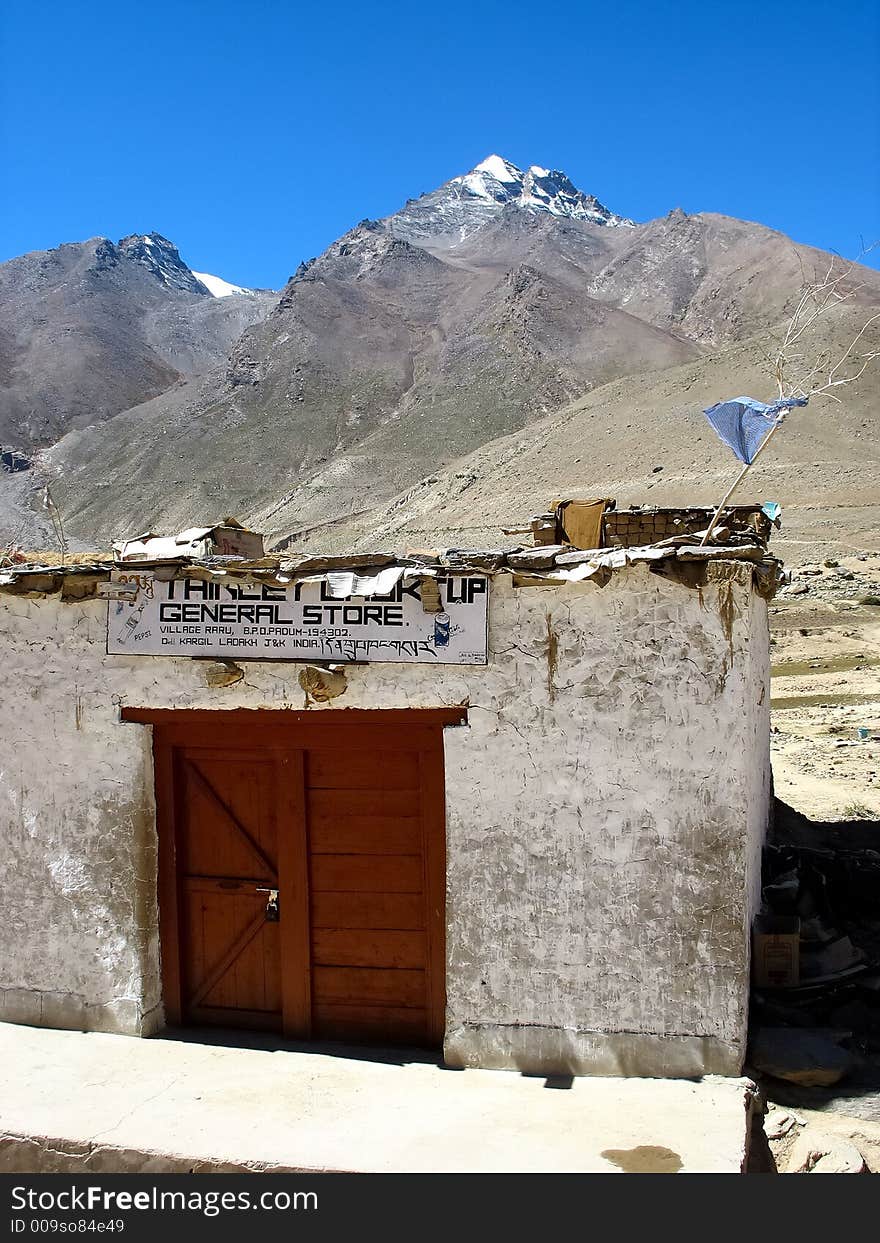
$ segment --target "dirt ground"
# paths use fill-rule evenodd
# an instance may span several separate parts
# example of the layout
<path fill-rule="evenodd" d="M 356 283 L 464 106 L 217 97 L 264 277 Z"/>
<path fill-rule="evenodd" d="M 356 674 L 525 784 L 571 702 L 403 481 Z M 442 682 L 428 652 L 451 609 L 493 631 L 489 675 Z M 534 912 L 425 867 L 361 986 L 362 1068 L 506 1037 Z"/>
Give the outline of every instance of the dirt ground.
<path fill-rule="evenodd" d="M 817 1111 L 805 1108 L 794 1109 L 770 1103 L 761 1128 L 753 1132 L 748 1173 L 793 1173 L 806 1172 L 798 1166 L 803 1156 L 803 1139 L 818 1152 L 833 1148 L 840 1154 L 842 1145 L 853 1145 L 864 1162 L 865 1172 L 876 1173 L 880 1170 L 880 1123 L 829 1111 Z"/>
<path fill-rule="evenodd" d="M 776 796 L 811 819 L 832 820 L 880 819 L 880 552 L 847 555 L 831 562 L 817 562 L 793 568 L 791 585 L 783 589 L 770 606 L 772 669 L 771 693 L 773 770 Z"/>

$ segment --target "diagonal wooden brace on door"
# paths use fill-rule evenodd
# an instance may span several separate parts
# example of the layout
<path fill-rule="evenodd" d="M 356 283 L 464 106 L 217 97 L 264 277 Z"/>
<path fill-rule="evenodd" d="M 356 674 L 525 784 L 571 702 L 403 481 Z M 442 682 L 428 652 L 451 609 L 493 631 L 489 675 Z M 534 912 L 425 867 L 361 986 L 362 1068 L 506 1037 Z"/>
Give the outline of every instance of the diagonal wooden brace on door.
<path fill-rule="evenodd" d="M 191 1008 L 198 1007 L 233 963 L 248 946 L 266 922 L 265 910 L 261 907 L 258 913 L 242 932 L 204 979 L 188 1002 Z"/>
<path fill-rule="evenodd" d="M 191 759 L 187 759 L 185 763 L 187 770 L 193 774 L 201 788 L 220 808 L 261 862 L 272 879 L 276 880 L 276 869 L 275 865 L 264 852 L 256 840 L 242 823 L 222 797 L 217 792 L 197 766 Z"/>

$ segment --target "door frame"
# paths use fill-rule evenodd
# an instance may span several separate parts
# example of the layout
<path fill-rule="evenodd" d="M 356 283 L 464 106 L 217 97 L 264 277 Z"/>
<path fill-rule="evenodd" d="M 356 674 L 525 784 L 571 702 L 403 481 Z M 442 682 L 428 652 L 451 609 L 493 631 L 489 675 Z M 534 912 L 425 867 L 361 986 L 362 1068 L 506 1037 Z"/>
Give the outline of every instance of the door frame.
<path fill-rule="evenodd" d="M 407 741 L 428 743 L 429 734 L 440 745 L 420 749 L 424 894 L 426 905 L 428 1030 L 430 1039 L 440 1046 L 445 1034 L 446 970 L 446 832 L 443 727 L 467 724 L 467 707 L 431 709 L 331 709 L 296 711 L 281 709 L 158 709 L 122 707 L 121 721 L 152 726 L 158 848 L 157 886 L 162 994 L 167 1024 L 174 1026 L 184 1023 L 181 966 L 182 948 L 179 921 L 180 898 L 177 853 L 179 783 L 175 781 L 175 747 L 242 743 L 275 753 L 288 779 L 281 782 L 283 805 L 279 810 L 278 860 L 281 910 L 297 913 L 299 918 L 282 920 L 282 1033 L 286 1038 L 311 1039 L 311 944 L 308 902 L 309 841 L 304 802 L 303 753 L 323 735 L 337 741 L 347 725 L 375 725 L 381 729 L 397 726 Z M 294 831 L 280 832 L 283 823 Z"/>

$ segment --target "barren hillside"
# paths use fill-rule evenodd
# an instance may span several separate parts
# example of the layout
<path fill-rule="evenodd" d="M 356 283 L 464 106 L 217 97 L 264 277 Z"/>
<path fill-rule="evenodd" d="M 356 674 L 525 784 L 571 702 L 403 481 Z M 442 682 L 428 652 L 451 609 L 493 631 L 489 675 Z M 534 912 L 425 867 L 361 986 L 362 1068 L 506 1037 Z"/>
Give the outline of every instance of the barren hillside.
<path fill-rule="evenodd" d="M 522 525 L 557 496 L 612 495 L 622 504 L 716 503 L 741 467 L 733 455 L 718 439 L 700 411 L 717 401 L 743 392 L 770 401 L 774 395 L 767 356 L 774 334 L 762 332 L 759 337 L 683 365 L 611 382 L 522 432 L 495 440 L 422 481 L 380 508 L 302 535 L 292 546 L 373 547 L 492 545 L 515 542 L 516 536 L 504 539 L 501 528 Z M 793 411 L 766 455 L 759 459 L 737 499 L 747 501 L 777 500 L 783 507 L 783 524 L 773 543 L 783 557 L 795 563 L 837 553 L 880 548 L 880 442 L 877 437 L 880 372 L 879 365 L 839 392 L 840 402 L 817 396 L 807 408 Z M 849 306 L 829 317 L 805 345 L 807 352 L 826 348 L 839 357 L 867 318 L 864 308 Z M 880 348 L 880 322 L 866 333 L 864 348 Z M 282 532 L 277 510 L 256 515 Z"/>

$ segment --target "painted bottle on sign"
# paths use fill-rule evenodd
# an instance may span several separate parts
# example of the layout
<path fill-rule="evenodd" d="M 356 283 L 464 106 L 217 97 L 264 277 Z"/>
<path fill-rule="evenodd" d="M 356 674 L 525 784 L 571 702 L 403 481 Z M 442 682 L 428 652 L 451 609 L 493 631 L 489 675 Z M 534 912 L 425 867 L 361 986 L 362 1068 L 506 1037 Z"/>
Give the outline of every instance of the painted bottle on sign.
<path fill-rule="evenodd" d="M 436 647 L 447 647 L 449 643 L 450 631 L 450 619 L 448 613 L 442 612 L 435 615 L 434 622 L 434 643 Z"/>
<path fill-rule="evenodd" d="M 121 644 L 125 644 L 131 636 L 137 630 L 147 602 L 145 598 L 141 603 L 130 615 L 117 635 L 117 641 Z"/>

